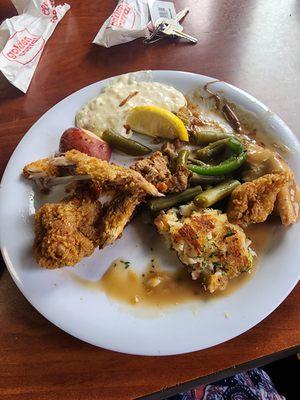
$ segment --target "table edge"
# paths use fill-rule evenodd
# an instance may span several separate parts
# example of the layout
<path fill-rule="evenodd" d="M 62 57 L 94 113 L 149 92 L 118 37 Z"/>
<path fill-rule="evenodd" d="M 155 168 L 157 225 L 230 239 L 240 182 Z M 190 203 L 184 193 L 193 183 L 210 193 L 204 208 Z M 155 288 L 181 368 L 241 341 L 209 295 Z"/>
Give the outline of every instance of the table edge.
<path fill-rule="evenodd" d="M 294 346 L 290 348 L 261 357 L 252 360 L 226 369 L 221 371 L 216 372 L 199 378 L 179 384 L 173 387 L 163 389 L 157 392 L 147 395 L 136 398 L 136 400 L 162 400 L 166 398 L 177 394 L 180 392 L 184 392 L 193 389 L 198 386 L 207 384 L 223 379 L 227 378 L 238 373 L 240 373 L 250 369 L 261 367 L 272 362 L 282 359 L 300 352 L 300 342 L 299 345 Z"/>

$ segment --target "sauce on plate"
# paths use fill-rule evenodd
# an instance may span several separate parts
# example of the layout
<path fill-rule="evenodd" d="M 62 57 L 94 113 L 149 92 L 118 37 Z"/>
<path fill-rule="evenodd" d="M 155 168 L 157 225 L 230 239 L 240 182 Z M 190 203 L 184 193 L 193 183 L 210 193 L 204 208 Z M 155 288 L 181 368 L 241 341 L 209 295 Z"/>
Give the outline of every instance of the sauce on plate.
<path fill-rule="evenodd" d="M 126 270 L 118 262 L 116 268 L 113 263 L 98 283 L 100 289 L 105 292 L 108 297 L 117 301 L 137 306 L 156 307 L 163 308 L 189 302 L 209 301 L 211 299 L 222 296 L 227 296 L 248 280 L 251 274 L 244 274 L 229 283 L 228 287 L 222 292 L 211 294 L 204 291 L 199 281 L 193 281 L 186 268 L 182 267 L 180 270 L 174 271 L 164 270 L 156 263 L 155 268 L 149 267 L 141 274 L 131 270 Z M 153 287 L 152 285 L 158 283 Z"/>
<path fill-rule="evenodd" d="M 271 246 L 272 240 L 276 234 L 282 227 L 280 222 L 278 218 L 274 217 L 269 217 L 269 220 L 263 223 L 254 224 L 250 225 L 244 229 L 246 236 L 252 241 L 251 245 L 252 249 L 256 252 L 257 256 L 255 259 L 257 263 L 262 255 L 268 251 L 269 251 Z"/>
<path fill-rule="evenodd" d="M 107 270 L 100 280 L 94 281 L 90 281 L 73 274 L 72 275 L 76 282 L 85 287 L 102 291 L 112 300 L 138 307 L 142 306 L 164 308 L 180 304 L 189 302 L 210 301 L 214 299 L 230 295 L 241 287 L 254 277 L 257 266 L 255 265 L 251 273 L 245 273 L 230 281 L 227 287 L 224 291 L 219 291 L 212 294 L 205 292 L 198 281 L 193 281 L 185 267 L 173 271 L 161 268 L 158 261 L 154 257 L 150 261 L 145 271 L 141 272 L 137 272 L 131 264 L 123 259 L 116 259 Z M 272 236 L 279 226 L 279 220 L 272 219 L 270 222 L 252 225 L 246 229 L 246 233 L 252 242 L 252 247 L 258 255 L 257 260 L 270 246 Z"/>

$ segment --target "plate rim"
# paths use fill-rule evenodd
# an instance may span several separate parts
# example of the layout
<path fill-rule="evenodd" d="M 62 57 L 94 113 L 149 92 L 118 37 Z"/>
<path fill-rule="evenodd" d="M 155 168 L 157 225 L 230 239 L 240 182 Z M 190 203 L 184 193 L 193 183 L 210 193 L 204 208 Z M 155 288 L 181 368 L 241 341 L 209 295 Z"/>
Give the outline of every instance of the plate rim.
<path fill-rule="evenodd" d="M 163 353 L 157 353 L 157 351 L 149 351 L 148 353 L 134 352 L 129 352 L 119 349 L 117 344 L 110 346 L 101 346 L 91 340 L 88 341 L 78 336 L 67 328 L 61 326 L 48 317 L 46 312 L 42 311 L 29 294 L 25 293 L 25 289 L 22 283 L 14 273 L 14 269 L 11 264 L 9 256 L 4 249 L 2 234 L 2 230 L 0 230 L 0 247 L 3 259 L 10 275 L 18 288 L 29 303 L 45 318 L 61 330 L 76 338 L 94 346 L 122 353 L 135 355 L 152 356 L 162 356 L 186 354 L 202 350 L 196 349 L 189 351 L 179 351 Z M 73 96 L 83 90 L 87 90 L 94 85 L 101 84 L 105 85 L 111 80 L 126 74 L 148 72 L 149 70 L 139 70 L 125 73 L 106 78 L 82 87 L 65 97 L 55 104 L 48 110 L 38 118 L 36 122 L 28 129 L 12 153 L 8 161 L 2 176 L 0 186 L 0 204 L 3 196 L 4 187 L 7 176 L 18 150 L 26 139 L 27 134 L 39 124 L 41 120 L 47 117 L 48 113 L 52 112 L 53 108 L 61 106 L 62 103 L 66 102 Z M 286 299 L 298 283 L 300 275 L 297 280 L 289 288 L 284 298 L 272 304 L 268 311 L 253 324 L 247 328 L 243 329 L 229 339 L 215 342 L 215 344 L 205 348 L 213 347 L 233 339 L 248 331 L 260 323 L 277 309 Z M 281 119 L 277 113 L 272 112 L 272 116 L 285 132 L 284 134 L 291 140 L 293 140 L 300 153 L 300 142 L 286 123 Z M 266 111 L 270 111 L 270 108 L 247 92 L 225 81 L 219 81 L 224 84 L 254 103 Z M 153 73 L 163 73 L 167 75 L 171 73 L 175 73 L 181 75 L 190 75 L 194 77 L 200 77 L 209 80 L 217 80 L 209 76 L 191 72 L 172 70 L 166 70 L 150 70 Z M 0 208 L 0 220 L 3 212 Z"/>

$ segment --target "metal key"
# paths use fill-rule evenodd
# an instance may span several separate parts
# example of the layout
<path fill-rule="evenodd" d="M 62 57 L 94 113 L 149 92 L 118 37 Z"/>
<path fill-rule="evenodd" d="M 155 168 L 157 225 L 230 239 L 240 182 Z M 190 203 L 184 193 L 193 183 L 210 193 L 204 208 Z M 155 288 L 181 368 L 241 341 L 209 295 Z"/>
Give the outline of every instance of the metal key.
<path fill-rule="evenodd" d="M 184 8 L 184 9 L 177 13 L 177 15 L 172 19 L 176 22 L 180 22 L 189 12 L 189 8 L 187 7 Z"/>
<path fill-rule="evenodd" d="M 146 44 L 149 44 L 154 43 L 164 38 L 164 37 L 162 34 L 162 30 L 163 30 L 165 26 L 164 22 L 159 23 L 161 24 L 155 25 L 154 29 L 148 38 L 146 38 L 142 41 Z"/>
<path fill-rule="evenodd" d="M 178 27 L 180 26 L 179 22 L 189 13 L 189 8 L 187 7 L 185 8 L 176 14 L 176 16 L 172 19 L 165 19 L 165 21 L 164 21 L 167 26 L 166 27 L 162 32 L 166 34 L 167 34 L 174 29 L 176 29 L 175 26 Z"/>
<path fill-rule="evenodd" d="M 178 23 L 188 14 L 189 10 L 190 9 L 186 7 L 182 10 L 172 19 L 166 19 L 163 21 L 159 21 L 162 23 L 164 22 L 167 26 L 162 31 L 163 34 L 183 38 L 193 43 L 197 43 L 198 40 L 190 35 L 187 34 L 183 32 L 183 27 Z"/>
<path fill-rule="evenodd" d="M 173 19 L 161 18 L 158 19 L 155 24 L 155 27 L 159 26 L 164 25 L 164 29 L 162 29 L 163 34 L 164 33 L 168 33 L 168 31 L 170 31 L 174 29 L 182 30 L 183 29 L 179 22 L 186 16 L 189 11 L 189 8 L 185 8 L 177 14 L 176 15 Z"/>
<path fill-rule="evenodd" d="M 167 36 L 177 37 L 178 38 L 182 38 L 189 41 L 193 43 L 197 43 L 197 39 L 183 32 L 183 28 L 179 22 L 187 15 L 189 11 L 188 6 L 175 15 L 174 19 L 160 18 L 155 22 L 154 30 L 149 37 L 150 38 L 144 39 L 144 43 L 153 43 L 162 39 Z"/>
<path fill-rule="evenodd" d="M 169 36 L 172 36 L 184 39 L 190 41 L 192 43 L 196 44 L 198 41 L 198 39 L 192 36 L 187 34 L 182 31 L 175 29 L 173 29 L 173 30 L 169 32 L 169 30 L 166 34 L 166 32 L 163 33 Z"/>

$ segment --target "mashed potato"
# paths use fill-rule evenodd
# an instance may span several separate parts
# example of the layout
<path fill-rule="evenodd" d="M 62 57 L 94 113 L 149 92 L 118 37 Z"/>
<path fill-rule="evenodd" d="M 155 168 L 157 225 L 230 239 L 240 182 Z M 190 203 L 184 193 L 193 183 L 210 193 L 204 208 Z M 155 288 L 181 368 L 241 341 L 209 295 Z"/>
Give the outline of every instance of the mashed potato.
<path fill-rule="evenodd" d="M 76 115 L 76 126 L 89 130 L 96 134 L 100 135 L 104 130 L 109 129 L 115 130 L 117 133 L 122 134 L 126 133 L 125 125 L 128 113 L 133 107 L 143 105 L 155 105 L 176 113 L 181 108 L 186 105 L 186 100 L 183 94 L 174 88 L 157 82 L 136 81 L 135 74 L 126 74 L 115 79 L 103 89 L 99 96 L 93 99 L 84 106 Z"/>

